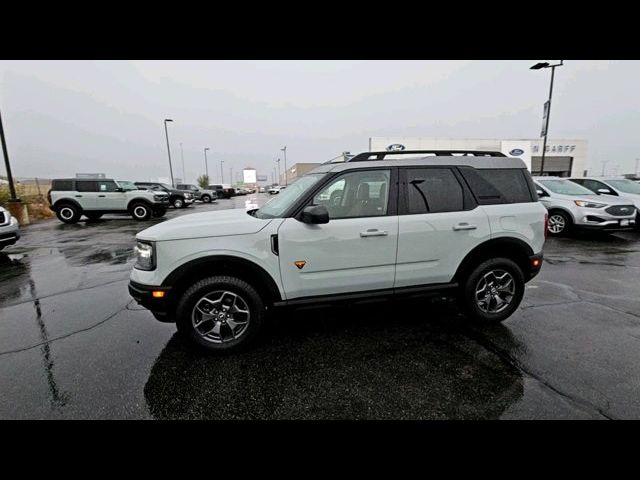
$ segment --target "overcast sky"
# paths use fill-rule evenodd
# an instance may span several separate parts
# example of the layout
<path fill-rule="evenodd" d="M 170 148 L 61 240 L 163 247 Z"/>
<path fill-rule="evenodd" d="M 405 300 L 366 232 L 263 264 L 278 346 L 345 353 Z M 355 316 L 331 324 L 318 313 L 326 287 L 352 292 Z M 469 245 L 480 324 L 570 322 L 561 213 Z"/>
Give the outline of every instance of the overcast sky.
<path fill-rule="evenodd" d="M 14 176 L 23 177 L 73 176 L 77 172 L 103 172 L 114 178 L 138 180 L 169 176 L 163 118 L 173 118 L 169 131 L 175 177 L 182 177 L 181 141 L 188 182 L 204 172 L 203 147 L 208 146 L 210 177 L 219 182 L 220 160 L 224 160 L 224 180 L 229 181 L 229 168 L 234 167 L 234 176 L 249 165 L 270 178 L 281 147 L 287 145 L 287 163 L 325 161 L 345 151 L 366 151 L 369 136 L 410 136 L 476 138 L 536 138 L 540 131 L 543 104 L 548 94 L 550 70 L 531 71 L 528 67 L 543 58 L 526 61 L 17 61 L 0 61 L 0 104 Z M 602 159 L 621 173 L 632 172 L 639 154 L 640 121 L 640 61 L 567 61 L 556 73 L 549 137 L 587 139 L 589 168 L 599 173 Z"/>

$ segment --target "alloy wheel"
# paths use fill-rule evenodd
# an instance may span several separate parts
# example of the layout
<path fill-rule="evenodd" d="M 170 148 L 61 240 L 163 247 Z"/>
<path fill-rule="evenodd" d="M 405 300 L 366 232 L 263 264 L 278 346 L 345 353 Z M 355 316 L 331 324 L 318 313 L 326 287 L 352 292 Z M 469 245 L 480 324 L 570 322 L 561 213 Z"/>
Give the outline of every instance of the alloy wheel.
<path fill-rule="evenodd" d="M 486 313 L 492 314 L 501 312 L 507 308 L 511 303 L 515 295 L 516 286 L 514 278 L 509 272 L 499 269 L 488 271 L 479 281 L 476 286 L 476 302 L 479 309 Z"/>
<path fill-rule="evenodd" d="M 226 290 L 219 290 L 208 294 L 199 299 L 195 304 L 192 311 L 192 324 L 195 332 L 207 341 L 214 343 L 225 343 L 240 338 L 247 330 L 250 319 L 250 313 L 248 304 L 240 295 Z"/>

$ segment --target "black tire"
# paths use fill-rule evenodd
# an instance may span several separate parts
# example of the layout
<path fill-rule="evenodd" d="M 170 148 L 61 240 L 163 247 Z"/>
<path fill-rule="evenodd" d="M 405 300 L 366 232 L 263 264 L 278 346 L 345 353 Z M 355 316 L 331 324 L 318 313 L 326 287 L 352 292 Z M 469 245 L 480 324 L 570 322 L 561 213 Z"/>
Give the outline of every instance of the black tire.
<path fill-rule="evenodd" d="M 158 218 L 163 216 L 166 214 L 167 210 L 166 208 L 158 208 L 153 211 L 153 216 L 154 218 Z"/>
<path fill-rule="evenodd" d="M 572 219 L 570 215 L 562 211 L 558 210 L 553 210 L 549 212 L 548 223 L 548 231 L 549 235 L 558 237 L 562 236 L 566 236 L 570 234 L 573 227 L 573 223 Z M 555 233 L 552 229 L 556 230 Z"/>
<path fill-rule="evenodd" d="M 82 210 L 72 204 L 64 204 L 56 207 L 56 215 L 59 220 L 63 222 L 68 224 L 72 224 L 77 223 L 82 215 Z"/>
<path fill-rule="evenodd" d="M 212 199 L 211 200 L 211 196 L 207 195 L 202 195 L 201 198 L 202 202 L 205 203 L 210 203 Z"/>
<path fill-rule="evenodd" d="M 262 326 L 265 315 L 265 308 L 263 300 L 255 289 L 245 281 L 231 276 L 213 276 L 202 280 L 190 287 L 180 298 L 176 311 L 176 322 L 178 331 L 192 343 L 209 352 L 219 352 L 236 351 L 246 347 L 255 339 Z M 213 294 L 218 291 L 230 292 L 240 297 L 249 312 L 247 324 L 243 331 L 237 330 L 239 337 L 219 343 L 207 339 L 197 331 L 192 320 L 196 304 L 206 295 Z M 220 332 L 230 333 L 230 325 L 222 325 Z"/>
<path fill-rule="evenodd" d="M 133 219 L 140 221 L 145 221 L 150 219 L 152 215 L 152 210 L 150 206 L 146 204 L 141 202 L 137 202 L 130 206 L 130 213 Z"/>
<path fill-rule="evenodd" d="M 98 213 L 99 214 L 93 213 L 85 213 L 86 218 L 87 216 L 88 221 L 92 221 L 91 222 L 99 220 L 103 215 L 104 214 Z"/>
<path fill-rule="evenodd" d="M 502 322 L 512 315 L 519 305 L 522 300 L 524 293 L 525 281 L 523 273 L 519 266 L 512 260 L 505 258 L 493 258 L 483 262 L 473 269 L 464 281 L 462 285 L 461 294 L 462 306 L 464 311 L 468 318 L 479 323 L 489 324 L 493 324 Z M 487 304 L 484 309 L 480 304 L 483 300 L 478 300 L 477 295 L 478 290 L 484 285 L 488 285 L 486 274 L 491 278 L 491 272 L 504 272 L 508 273 L 513 281 L 513 293 L 505 308 L 495 312 L 487 311 Z M 495 306 L 497 304 L 496 300 L 491 300 Z"/>
<path fill-rule="evenodd" d="M 177 209 L 184 208 L 185 204 L 183 199 L 180 197 L 175 197 L 172 201 L 172 205 Z"/>

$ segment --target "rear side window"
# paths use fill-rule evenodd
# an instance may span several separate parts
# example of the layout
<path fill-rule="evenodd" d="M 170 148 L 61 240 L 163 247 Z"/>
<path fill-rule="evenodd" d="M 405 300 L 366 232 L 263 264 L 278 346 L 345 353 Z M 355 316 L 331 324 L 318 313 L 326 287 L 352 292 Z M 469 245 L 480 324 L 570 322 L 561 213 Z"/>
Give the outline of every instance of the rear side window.
<path fill-rule="evenodd" d="M 409 214 L 418 214 L 457 211 L 464 211 L 464 197 L 462 187 L 451 169 L 429 168 L 406 169 L 407 209 Z"/>
<path fill-rule="evenodd" d="M 460 167 L 460 171 L 476 197 L 480 205 L 533 202 L 535 200 L 531 192 L 530 182 L 522 169 L 477 169 L 470 167 Z"/>
<path fill-rule="evenodd" d="M 73 180 L 53 180 L 52 183 L 51 190 L 54 191 L 73 191 L 74 189 Z"/>
<path fill-rule="evenodd" d="M 95 181 L 76 181 L 76 188 L 78 192 L 94 192 L 98 191 L 97 188 L 97 182 Z"/>

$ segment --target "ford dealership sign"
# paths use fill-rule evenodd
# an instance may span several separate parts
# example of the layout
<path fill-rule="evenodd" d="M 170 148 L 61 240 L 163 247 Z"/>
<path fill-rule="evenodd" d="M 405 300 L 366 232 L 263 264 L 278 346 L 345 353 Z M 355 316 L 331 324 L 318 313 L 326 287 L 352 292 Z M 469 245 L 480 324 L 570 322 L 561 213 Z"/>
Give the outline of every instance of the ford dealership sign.
<path fill-rule="evenodd" d="M 510 155 L 515 156 L 519 156 L 523 154 L 524 152 L 524 150 L 517 148 L 510 150 L 509 153 Z"/>

